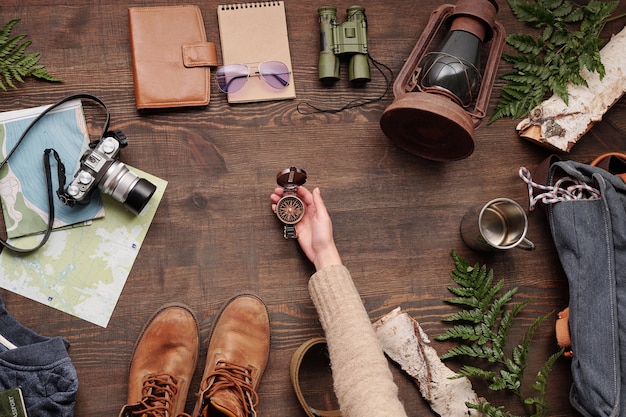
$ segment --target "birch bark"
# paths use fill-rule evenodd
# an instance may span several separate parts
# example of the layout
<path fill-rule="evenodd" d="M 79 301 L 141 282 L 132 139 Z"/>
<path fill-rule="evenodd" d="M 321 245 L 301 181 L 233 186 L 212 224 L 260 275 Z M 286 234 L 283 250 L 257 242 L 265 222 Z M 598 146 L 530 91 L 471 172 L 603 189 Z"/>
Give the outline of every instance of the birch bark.
<path fill-rule="evenodd" d="M 431 346 L 428 337 L 417 321 L 404 312 L 398 307 L 374 323 L 376 334 L 385 352 L 389 358 L 400 365 L 403 370 L 415 380 L 423 397 L 429 402 L 432 410 L 442 417 L 483 416 L 483 414 L 466 406 L 466 402 L 477 404 L 484 400 L 474 392 L 470 380 L 464 377 L 456 378 L 457 373 L 445 366 L 440 359 L 435 349 Z"/>
<path fill-rule="evenodd" d="M 520 137 L 524 138 L 553 150 L 569 152 L 582 136 L 589 131 L 594 124 L 600 121 L 608 109 L 619 100 L 626 91 L 626 28 L 615 35 L 600 51 L 600 57 L 607 73 L 601 81 L 598 73 L 585 70 L 580 74 L 588 83 L 588 87 L 569 84 L 568 89 L 568 105 L 557 94 L 546 100 L 530 112 L 527 118 L 518 123 L 516 129 Z"/>

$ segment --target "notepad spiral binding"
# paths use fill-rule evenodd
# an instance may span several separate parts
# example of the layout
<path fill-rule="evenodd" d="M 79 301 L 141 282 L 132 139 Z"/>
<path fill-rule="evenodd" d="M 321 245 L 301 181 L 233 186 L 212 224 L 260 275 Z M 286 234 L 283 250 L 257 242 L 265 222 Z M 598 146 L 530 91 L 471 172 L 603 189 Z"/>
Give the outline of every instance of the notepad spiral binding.
<path fill-rule="evenodd" d="M 221 10 L 233 10 L 253 8 L 264 7 L 279 6 L 283 1 L 258 1 L 260 2 L 242 3 L 237 3 L 222 5 L 220 5 Z"/>

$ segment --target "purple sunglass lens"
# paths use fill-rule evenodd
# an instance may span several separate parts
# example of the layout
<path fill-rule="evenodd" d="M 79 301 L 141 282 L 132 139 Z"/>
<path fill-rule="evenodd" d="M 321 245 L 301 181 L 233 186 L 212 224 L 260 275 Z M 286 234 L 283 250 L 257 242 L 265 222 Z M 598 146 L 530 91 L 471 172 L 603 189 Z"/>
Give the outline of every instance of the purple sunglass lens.
<path fill-rule="evenodd" d="M 269 61 L 259 64 L 259 72 L 260 76 L 264 79 L 266 83 L 273 87 L 277 89 L 282 89 L 289 85 L 290 77 L 290 71 L 284 63 L 277 61 Z"/>
<path fill-rule="evenodd" d="M 249 76 L 249 70 L 247 66 L 240 64 L 233 64 L 217 68 L 216 74 L 218 85 L 221 91 L 225 93 L 233 93 L 241 89 L 245 84 Z"/>

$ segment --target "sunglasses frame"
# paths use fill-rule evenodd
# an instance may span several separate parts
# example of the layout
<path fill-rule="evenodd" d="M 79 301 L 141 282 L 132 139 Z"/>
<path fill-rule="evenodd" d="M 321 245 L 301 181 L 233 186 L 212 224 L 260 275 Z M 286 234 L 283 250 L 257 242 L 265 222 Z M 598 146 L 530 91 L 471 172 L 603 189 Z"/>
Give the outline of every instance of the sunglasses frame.
<path fill-rule="evenodd" d="M 220 91 L 227 94 L 239 91 L 244 87 L 251 76 L 259 76 L 266 84 L 275 89 L 281 90 L 290 85 L 290 80 L 292 72 L 286 64 L 281 61 L 271 60 L 258 63 L 240 64 L 229 64 L 218 67 L 216 71 L 216 77 L 218 82 L 218 86 Z M 244 69 L 248 70 L 245 76 L 241 71 L 241 75 L 237 75 L 228 80 L 226 83 L 220 82 L 220 77 L 227 79 L 224 69 L 229 67 Z M 280 72 L 264 73 L 262 67 L 271 63 L 276 63 L 284 66 L 286 72 Z M 245 81 L 236 90 L 229 90 L 228 86 L 235 80 L 238 80 L 245 77 Z M 280 85 L 278 86 L 268 80 L 266 77 L 275 77 Z M 286 80 L 279 76 L 284 74 L 288 75 Z M 256 71 L 251 70 L 256 67 Z M 222 85 L 225 85 L 223 89 Z"/>

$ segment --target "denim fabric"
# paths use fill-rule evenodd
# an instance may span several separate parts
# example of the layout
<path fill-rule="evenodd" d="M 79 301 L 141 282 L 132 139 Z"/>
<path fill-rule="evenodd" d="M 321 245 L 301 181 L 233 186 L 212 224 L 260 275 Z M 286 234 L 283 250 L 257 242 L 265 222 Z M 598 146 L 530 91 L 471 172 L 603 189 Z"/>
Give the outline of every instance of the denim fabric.
<path fill-rule="evenodd" d="M 570 402 L 584 416 L 626 416 L 626 186 L 624 181 L 602 169 L 571 161 L 555 162 L 550 169 L 549 184 L 553 184 L 557 176 L 566 175 L 581 180 L 599 190 L 601 195 L 599 199 L 584 199 L 558 202 L 548 206 L 548 216 L 554 242 L 569 285 L 570 329 L 574 354 L 571 366 L 573 381 L 570 394 Z"/>
<path fill-rule="evenodd" d="M 68 344 L 60 337 L 51 338 L 42 336 L 23 326 L 6 311 L 3 300 L 0 296 L 0 334 L 14 345 L 16 349 L 8 349 L 0 344 L 0 389 L 4 390 L 18 386 L 22 388 L 24 399 L 29 416 L 40 417 L 69 417 L 73 415 L 78 382 L 76 371 L 67 353 Z"/>

